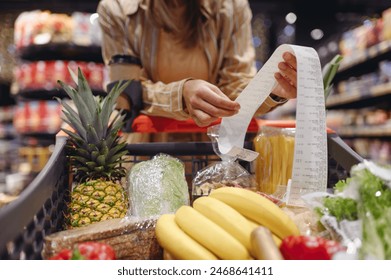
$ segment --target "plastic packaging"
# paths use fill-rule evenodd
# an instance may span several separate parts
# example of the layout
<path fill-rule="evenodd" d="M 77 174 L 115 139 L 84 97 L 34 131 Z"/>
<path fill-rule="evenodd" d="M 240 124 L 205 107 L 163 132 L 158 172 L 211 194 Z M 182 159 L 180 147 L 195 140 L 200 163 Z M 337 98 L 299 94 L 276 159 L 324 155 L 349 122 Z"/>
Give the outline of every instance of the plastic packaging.
<path fill-rule="evenodd" d="M 314 193 L 306 194 L 303 198 L 306 202 L 315 212 L 319 214 L 319 220 L 330 234 L 332 238 L 348 248 L 346 255 L 339 258 L 374 259 L 391 259 L 391 253 L 390 247 L 391 241 L 391 229 L 389 225 L 391 220 L 391 208 L 390 204 L 391 192 L 391 165 L 382 166 L 370 161 L 365 161 L 352 167 L 349 177 L 345 180 L 341 180 L 335 185 L 333 194 L 321 193 Z"/>
<path fill-rule="evenodd" d="M 256 178 L 260 191 L 269 194 L 274 194 L 279 186 L 287 186 L 288 180 L 291 179 L 294 153 L 295 133 L 295 128 L 283 128 L 279 127 L 263 126 L 261 129 L 259 134 L 254 139 L 254 150 L 259 153 L 259 155 L 255 162 L 255 172 Z"/>
<path fill-rule="evenodd" d="M 140 217 L 149 217 L 166 213 L 174 213 L 180 206 L 189 204 L 189 189 L 185 177 L 184 166 L 183 162 L 178 159 L 165 154 L 158 154 L 150 160 L 137 163 L 131 168 L 127 183 L 129 189 L 131 214 Z"/>
<path fill-rule="evenodd" d="M 192 201 L 201 196 L 206 196 L 214 189 L 227 186 L 236 187 L 240 187 L 254 190 L 255 191 L 258 189 L 255 177 L 246 169 L 237 162 L 237 158 L 221 154 L 218 148 L 218 132 L 219 124 L 208 128 L 208 135 L 211 139 L 214 152 L 223 160 L 210 164 L 199 171 L 198 171 L 192 182 Z"/>

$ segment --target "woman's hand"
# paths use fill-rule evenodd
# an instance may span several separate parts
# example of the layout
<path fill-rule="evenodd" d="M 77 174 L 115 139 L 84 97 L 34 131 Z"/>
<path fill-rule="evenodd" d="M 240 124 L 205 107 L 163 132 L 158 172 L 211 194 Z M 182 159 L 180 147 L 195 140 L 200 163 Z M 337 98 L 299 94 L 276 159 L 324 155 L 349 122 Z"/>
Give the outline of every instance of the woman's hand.
<path fill-rule="evenodd" d="M 278 64 L 279 72 L 275 73 L 274 76 L 278 83 L 276 87 L 271 91 L 276 95 L 283 98 L 288 99 L 297 98 L 297 66 L 296 57 L 292 54 L 288 52 L 284 52 L 282 57 L 284 61 L 283 61 Z"/>
<path fill-rule="evenodd" d="M 189 80 L 185 82 L 183 89 L 183 98 L 186 107 L 191 117 L 199 127 L 207 126 L 221 117 L 231 116 L 239 112 L 240 107 L 239 103 L 231 100 L 216 86 L 202 80 Z"/>

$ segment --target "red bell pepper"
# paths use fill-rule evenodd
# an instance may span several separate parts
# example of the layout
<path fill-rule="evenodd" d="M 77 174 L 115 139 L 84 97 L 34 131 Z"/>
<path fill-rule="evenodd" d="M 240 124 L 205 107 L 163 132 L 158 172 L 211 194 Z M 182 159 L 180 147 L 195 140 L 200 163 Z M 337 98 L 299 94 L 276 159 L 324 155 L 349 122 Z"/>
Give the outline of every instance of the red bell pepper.
<path fill-rule="evenodd" d="M 54 256 L 49 259 L 52 260 L 116 260 L 114 249 L 110 245 L 102 243 L 96 242 L 84 242 L 76 245 L 73 250 L 69 249 L 64 249 L 62 250 Z"/>
<path fill-rule="evenodd" d="M 326 239 L 321 237 L 309 236 L 288 236 L 281 241 L 280 250 L 285 260 L 331 260 L 334 254 L 345 249 L 341 244 L 335 241 Z"/>

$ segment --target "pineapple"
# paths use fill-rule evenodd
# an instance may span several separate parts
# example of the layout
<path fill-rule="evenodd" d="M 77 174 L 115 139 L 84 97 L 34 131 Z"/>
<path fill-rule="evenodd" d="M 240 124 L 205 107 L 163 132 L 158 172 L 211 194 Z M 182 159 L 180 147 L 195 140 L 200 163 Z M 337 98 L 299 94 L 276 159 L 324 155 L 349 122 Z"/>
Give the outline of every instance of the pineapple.
<path fill-rule="evenodd" d="M 126 170 L 121 164 L 125 162 L 124 157 L 127 153 L 126 144 L 120 141 L 118 133 L 124 122 L 124 115 L 118 114 L 112 118 L 116 99 L 129 83 L 118 84 L 103 98 L 94 97 L 90 88 L 81 70 L 78 68 L 78 77 L 70 70 L 72 76 L 78 86 L 77 90 L 59 80 L 59 83 L 74 103 L 76 110 L 61 100 L 58 101 L 63 105 L 64 121 L 71 127 L 73 131 L 64 128 L 63 131 L 69 135 L 68 153 L 74 177 L 75 184 L 71 192 L 71 201 L 69 207 L 69 227 L 74 228 L 105 220 L 124 217 L 128 209 L 128 197 L 124 188 L 121 184 L 121 180 L 126 174 Z"/>

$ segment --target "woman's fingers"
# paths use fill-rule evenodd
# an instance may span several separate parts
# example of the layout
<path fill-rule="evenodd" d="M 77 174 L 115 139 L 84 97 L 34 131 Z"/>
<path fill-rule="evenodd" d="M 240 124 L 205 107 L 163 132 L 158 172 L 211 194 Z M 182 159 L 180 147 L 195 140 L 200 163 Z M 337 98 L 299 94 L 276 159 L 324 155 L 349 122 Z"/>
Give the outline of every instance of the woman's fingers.
<path fill-rule="evenodd" d="M 198 126 L 202 127 L 210 125 L 210 124 L 218 119 L 217 117 L 213 117 L 201 110 L 193 110 L 192 118 Z"/>
<path fill-rule="evenodd" d="M 240 104 L 239 103 L 228 98 L 218 87 L 211 85 L 211 87 L 209 87 L 210 92 L 207 91 L 203 92 L 203 99 L 207 102 L 216 107 L 223 109 L 237 112 L 240 108 Z"/>
<path fill-rule="evenodd" d="M 297 64 L 296 57 L 292 54 L 288 52 L 284 52 L 282 56 L 283 61 L 278 64 L 279 71 L 274 76 L 278 83 L 277 87 L 273 91 L 273 93 L 281 97 L 289 99 L 296 98 L 297 94 Z"/>
<path fill-rule="evenodd" d="M 231 116 L 239 112 L 236 110 L 227 109 L 223 108 L 218 105 L 214 105 L 214 104 L 204 99 L 198 99 L 197 102 L 196 106 L 192 106 L 195 107 L 200 110 L 201 110 L 211 116 L 216 118 L 223 117 Z"/>
<path fill-rule="evenodd" d="M 206 126 L 221 117 L 231 116 L 239 112 L 240 106 L 237 102 L 231 100 L 225 95 L 215 86 L 207 82 L 200 80 L 190 80 L 184 83 L 183 98 L 190 115 L 199 126 Z"/>
<path fill-rule="evenodd" d="M 274 77 L 275 77 L 278 83 L 277 87 L 273 90 L 273 93 L 279 96 L 287 99 L 296 98 L 297 93 L 297 89 L 279 73 L 275 73 Z"/>
<path fill-rule="evenodd" d="M 290 67 L 292 67 L 296 72 L 297 66 L 296 56 L 295 56 L 292 54 L 288 52 L 284 52 L 283 54 L 283 58 L 286 63 L 290 65 Z"/>
<path fill-rule="evenodd" d="M 278 65 L 279 71 L 280 69 L 280 74 L 285 77 L 290 84 L 295 87 L 297 87 L 297 73 L 295 69 L 294 69 L 289 65 L 285 62 L 280 62 Z"/>

